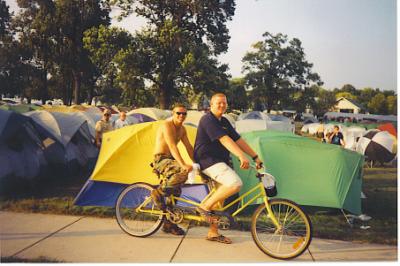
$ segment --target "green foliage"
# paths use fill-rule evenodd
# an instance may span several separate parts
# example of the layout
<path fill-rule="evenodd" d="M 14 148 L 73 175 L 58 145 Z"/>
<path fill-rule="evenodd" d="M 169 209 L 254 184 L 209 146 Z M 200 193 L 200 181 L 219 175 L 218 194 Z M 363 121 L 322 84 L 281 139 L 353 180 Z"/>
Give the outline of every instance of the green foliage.
<path fill-rule="evenodd" d="M 314 115 L 315 114 L 320 117 L 321 116 L 330 110 L 336 103 L 336 99 L 335 94 L 333 91 L 329 91 L 322 88 L 319 88 L 318 94 L 318 98 L 315 105 L 313 106 L 312 107 L 314 111 Z"/>
<path fill-rule="evenodd" d="M 369 111 L 374 114 L 386 114 L 387 112 L 386 99 L 384 94 L 382 93 L 378 93 L 369 101 L 368 106 Z"/>
<path fill-rule="evenodd" d="M 357 99 L 357 97 L 351 93 L 346 91 L 344 92 L 340 92 L 336 93 L 335 97 L 337 98 L 335 99 L 338 99 L 342 97 L 353 100 Z"/>
<path fill-rule="evenodd" d="M 160 108 L 168 108 L 174 101 L 183 97 L 182 88 L 190 89 L 195 92 L 216 90 L 216 86 L 227 86 L 226 66 L 220 66 L 217 60 L 213 57 L 227 50 L 229 38 L 226 22 L 231 19 L 234 13 L 235 5 L 233 0 L 221 1 L 180 1 L 136 0 L 114 0 L 113 3 L 121 7 L 123 11 L 123 16 L 133 13 L 147 19 L 147 27 L 137 34 L 137 43 L 138 63 L 135 63 L 138 70 L 138 76 L 144 77 L 156 94 Z"/>
<path fill-rule="evenodd" d="M 244 63 L 243 70 L 246 75 L 247 84 L 252 88 L 250 95 L 251 99 L 254 103 L 253 109 L 258 109 L 262 106 L 257 106 L 258 104 L 267 103 L 264 107 L 269 111 L 272 109 L 280 109 L 292 105 L 297 105 L 297 101 L 303 100 L 302 105 L 308 105 L 310 97 L 301 97 L 301 92 L 313 85 L 322 85 L 319 76 L 311 71 L 313 65 L 305 60 L 305 54 L 300 41 L 296 38 L 289 40 L 286 35 L 279 33 L 275 36 L 267 32 L 263 34 L 264 40 L 253 44 L 253 51 L 247 52 L 241 61 Z M 297 100 L 295 97 L 297 93 Z"/>
<path fill-rule="evenodd" d="M 225 92 L 226 95 L 229 100 L 228 104 L 229 110 L 245 110 L 249 106 L 247 93 L 245 87 L 245 80 L 242 78 L 236 78 L 229 81 L 229 87 Z"/>
<path fill-rule="evenodd" d="M 386 101 L 388 114 L 397 115 L 397 96 L 391 95 L 386 97 Z"/>

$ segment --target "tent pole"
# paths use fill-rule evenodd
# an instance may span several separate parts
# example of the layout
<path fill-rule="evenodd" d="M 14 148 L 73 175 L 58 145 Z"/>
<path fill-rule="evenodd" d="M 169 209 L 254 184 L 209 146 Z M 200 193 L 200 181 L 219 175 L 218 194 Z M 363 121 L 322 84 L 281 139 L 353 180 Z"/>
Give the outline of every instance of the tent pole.
<path fill-rule="evenodd" d="M 350 226 L 350 227 L 354 227 L 353 226 L 352 222 L 348 219 L 343 209 L 340 209 L 345 218 L 347 222 Z"/>

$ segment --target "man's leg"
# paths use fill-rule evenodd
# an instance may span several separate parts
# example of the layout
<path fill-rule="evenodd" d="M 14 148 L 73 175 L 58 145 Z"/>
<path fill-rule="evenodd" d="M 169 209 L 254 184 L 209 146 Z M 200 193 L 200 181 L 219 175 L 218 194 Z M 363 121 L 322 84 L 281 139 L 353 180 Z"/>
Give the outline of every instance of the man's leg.
<path fill-rule="evenodd" d="M 213 195 L 207 200 L 201 204 L 200 203 L 200 208 L 201 208 L 207 211 L 213 210 L 218 204 L 220 202 L 224 200 L 230 196 L 240 191 L 241 186 L 235 186 L 231 187 L 222 185 L 217 188 L 217 189 Z M 218 224 L 214 223 L 211 223 L 209 229 L 207 236 L 208 237 L 215 237 L 219 235 L 218 230 Z"/>
<path fill-rule="evenodd" d="M 187 173 L 183 172 L 179 165 L 178 166 L 170 168 L 167 173 L 164 173 L 169 177 L 166 183 L 164 188 L 168 190 L 169 189 L 171 193 L 172 194 L 177 197 L 180 196 L 181 192 L 181 186 L 186 182 L 188 175 Z M 175 224 L 167 220 L 165 220 L 162 230 L 167 233 L 170 233 L 174 235 L 184 235 L 184 230 Z"/>
<path fill-rule="evenodd" d="M 202 171 L 219 184 L 214 193 L 204 202 L 200 204 L 200 208 L 206 211 L 210 211 L 216 208 L 219 202 L 222 202 L 230 196 L 240 191 L 242 184 L 241 180 L 234 170 L 224 163 L 218 163 Z M 208 238 L 215 237 L 219 235 L 218 230 L 218 224 L 212 223 L 211 222 L 210 227 L 208 234 Z"/>
<path fill-rule="evenodd" d="M 223 201 L 230 196 L 240 191 L 241 186 L 230 186 L 220 185 L 216 190 L 213 195 L 200 205 L 201 208 L 208 211 L 212 210 L 213 208 L 218 202 Z"/>

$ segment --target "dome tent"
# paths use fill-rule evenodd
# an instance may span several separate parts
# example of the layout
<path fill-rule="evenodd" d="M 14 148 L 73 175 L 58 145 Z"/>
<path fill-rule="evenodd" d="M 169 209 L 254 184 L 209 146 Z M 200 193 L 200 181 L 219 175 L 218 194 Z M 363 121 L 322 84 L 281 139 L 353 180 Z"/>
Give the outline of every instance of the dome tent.
<path fill-rule="evenodd" d="M 8 178 L 17 177 L 25 179 L 32 179 L 40 175 L 40 171 L 45 167 L 47 163 L 43 154 L 41 142 L 35 130 L 31 119 L 15 112 L 0 110 L 0 180 Z"/>
<path fill-rule="evenodd" d="M 254 112 L 244 113 L 240 115 L 235 123 L 236 129 L 239 133 L 248 132 L 259 130 L 272 130 L 279 131 L 294 132 L 294 125 L 292 124 L 290 119 L 284 116 L 280 115 L 276 115 L 266 114 L 262 112 L 256 111 L 252 111 Z"/>
<path fill-rule="evenodd" d="M 56 166 L 63 166 L 71 173 L 75 173 L 81 169 L 84 168 L 93 166 L 98 154 L 98 150 L 91 142 L 91 135 L 86 121 L 81 116 L 56 112 L 40 111 L 35 111 L 24 114 L 33 119 L 37 125 L 37 129 L 40 134 L 45 147 L 44 152 L 49 164 Z"/>
<path fill-rule="evenodd" d="M 255 150 L 266 166 L 267 171 L 273 175 L 276 179 L 278 191 L 277 197 L 290 199 L 302 205 L 326 207 L 344 209 L 355 214 L 361 214 L 361 200 L 362 170 L 364 162 L 364 156 L 358 153 L 344 149 L 338 146 L 317 142 L 311 139 L 284 132 L 261 131 L 243 133 L 242 136 Z M 254 176 L 254 172 L 240 169 L 238 160 L 233 157 L 234 167 L 244 182 L 242 191 L 254 186 L 257 180 Z"/>

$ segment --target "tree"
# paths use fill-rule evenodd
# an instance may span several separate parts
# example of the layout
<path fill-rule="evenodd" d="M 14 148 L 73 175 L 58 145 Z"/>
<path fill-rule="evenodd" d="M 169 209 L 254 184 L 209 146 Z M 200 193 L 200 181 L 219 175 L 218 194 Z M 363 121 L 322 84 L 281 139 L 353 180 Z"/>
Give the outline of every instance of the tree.
<path fill-rule="evenodd" d="M 323 85 L 317 73 L 313 73 L 311 69 L 313 65 L 305 60 L 305 54 L 299 39 L 288 40 L 287 36 L 280 33 L 273 35 L 267 32 L 262 35 L 265 39 L 254 44 L 252 47 L 254 51 L 247 52 L 241 61 L 244 63 L 243 70 L 248 85 L 253 89 L 251 94 L 259 99 L 265 99 L 268 112 L 273 108 L 281 108 L 293 104 L 294 95 L 301 91 L 314 85 Z"/>
<path fill-rule="evenodd" d="M 18 35 L 20 48 L 28 53 L 30 57 L 25 59 L 25 63 L 30 65 L 31 71 L 29 71 L 30 76 L 29 79 L 36 85 L 32 87 L 31 84 L 27 84 L 29 92 L 28 99 L 31 97 L 36 97 L 42 100 L 43 105 L 48 98 L 48 77 L 53 62 L 52 57 L 55 51 L 54 38 L 56 29 L 55 24 L 55 6 L 53 0 L 42 0 L 38 1 L 24 0 L 19 0 L 18 5 L 21 10 L 14 22 L 14 26 Z"/>
<path fill-rule="evenodd" d="M 388 114 L 395 115 L 397 115 L 397 96 L 395 95 L 390 95 L 386 97 L 387 109 Z"/>
<path fill-rule="evenodd" d="M 152 0 L 114 0 L 113 2 L 122 8 L 124 16 L 133 13 L 147 20 L 147 27 L 140 32 L 137 36 L 142 57 L 147 59 L 139 66 L 143 76 L 155 91 L 161 108 L 168 108 L 173 100 L 183 96 L 179 89 L 189 88 L 196 92 L 214 90 L 220 81 L 227 87 L 228 83 L 225 72 L 226 66 L 220 66 L 214 57 L 227 50 L 229 38 L 226 22 L 232 18 L 235 8 L 234 0 L 216 1 L 184 1 Z"/>
<path fill-rule="evenodd" d="M 336 100 L 335 93 L 332 91 L 325 90 L 321 86 L 318 91 L 318 97 L 316 101 L 315 106 L 312 107 L 315 115 L 319 117 L 321 117 L 327 112 L 336 104 Z"/>
<path fill-rule="evenodd" d="M 378 93 L 370 100 L 368 104 L 368 108 L 371 113 L 378 114 L 386 114 L 387 112 L 386 100 L 384 94 L 382 93 Z"/>
<path fill-rule="evenodd" d="M 248 100 L 247 93 L 245 87 L 245 80 L 242 78 L 234 78 L 236 79 L 231 79 L 229 83 L 229 87 L 225 92 L 226 95 L 228 100 L 228 106 L 230 110 L 244 110 L 248 108 Z"/>
<path fill-rule="evenodd" d="M 352 85 L 350 84 L 346 84 L 344 85 L 343 85 L 341 89 L 338 91 L 342 92 L 346 92 L 352 95 L 356 95 L 355 96 L 359 95 L 359 91 Z"/>
<path fill-rule="evenodd" d="M 121 99 L 121 90 L 116 81 L 118 74 L 118 69 L 116 59 L 117 55 L 128 48 L 134 41 L 132 35 L 126 31 L 114 27 L 110 28 L 103 25 L 98 26 L 100 27 L 94 27 L 84 32 L 84 37 L 83 39 L 84 47 L 88 52 L 90 61 L 94 64 L 95 69 L 93 77 L 95 86 L 90 89 L 88 93 L 88 102 L 92 101 L 93 96 L 100 96 L 100 100 L 103 102 L 114 103 Z"/>
<path fill-rule="evenodd" d="M 364 88 L 360 91 L 359 95 L 356 100 L 357 100 L 358 103 L 365 107 L 367 107 L 369 102 L 375 95 L 379 93 L 379 90 L 375 90 L 369 87 L 365 88 Z"/>
<path fill-rule="evenodd" d="M 337 100 L 338 99 L 342 97 L 352 100 L 358 99 L 357 98 L 357 97 L 351 93 L 346 91 L 341 91 L 343 92 L 337 92 L 335 95 Z"/>
<path fill-rule="evenodd" d="M 56 15 L 57 19 L 56 23 L 58 30 L 56 38 L 57 46 L 55 57 L 55 61 L 58 66 L 59 73 L 68 73 L 68 77 L 72 77 L 73 97 L 73 102 L 78 105 L 82 99 L 81 91 L 82 79 L 89 81 L 93 73 L 90 73 L 95 69 L 88 56 L 88 52 L 83 48 L 83 36 L 85 31 L 93 27 L 97 27 L 100 25 L 110 25 L 110 19 L 109 15 L 110 9 L 107 0 L 56 0 Z"/>

